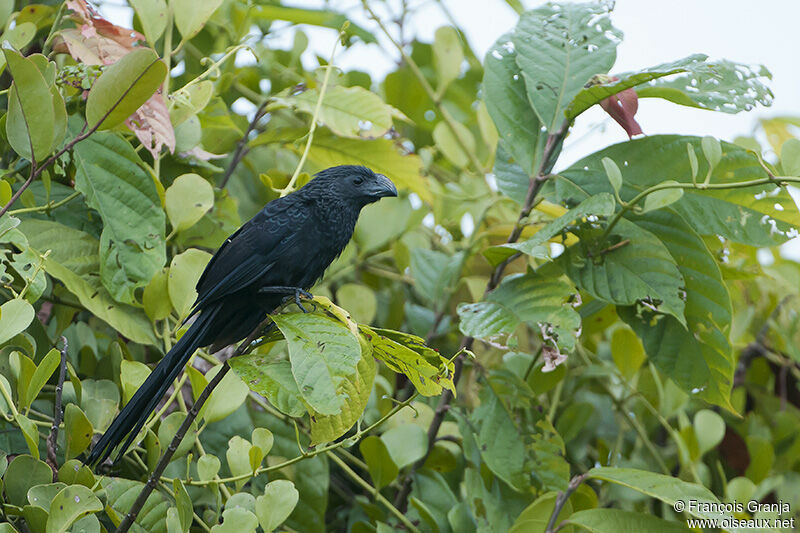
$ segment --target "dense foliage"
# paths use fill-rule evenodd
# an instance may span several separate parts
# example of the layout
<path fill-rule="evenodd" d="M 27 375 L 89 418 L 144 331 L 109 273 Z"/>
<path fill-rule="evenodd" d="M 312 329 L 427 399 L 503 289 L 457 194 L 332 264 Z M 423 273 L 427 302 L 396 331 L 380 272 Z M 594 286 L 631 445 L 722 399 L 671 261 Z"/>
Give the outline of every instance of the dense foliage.
<path fill-rule="evenodd" d="M 707 136 L 643 135 L 634 117 L 639 98 L 659 98 L 703 112 L 736 113 L 771 103 L 767 69 L 696 55 L 633 72 L 612 74 L 621 35 L 607 3 L 548 3 L 521 15 L 483 58 L 476 57 L 458 27 L 439 27 L 434 42 L 403 41 L 409 2 L 391 20 L 377 17 L 392 3 L 363 0 L 370 24 L 358 26 L 336 11 L 302 9 L 264 0 L 130 0 L 135 28 L 121 28 L 102 18 L 82 0 L 36 3 L 0 0 L 0 70 L 0 279 L 0 532 L 100 532 L 119 525 L 198 397 L 234 350 L 197 354 L 121 461 L 92 473 L 79 460 L 182 332 L 199 275 L 217 246 L 265 203 L 302 186 L 319 170 L 337 164 L 363 164 L 392 178 L 402 194 L 364 209 L 352 243 L 315 288 L 307 315 L 288 302 L 274 318 L 278 330 L 242 350 L 192 423 L 132 528 L 139 531 L 515 531 L 587 530 L 597 532 L 686 530 L 686 518 L 791 518 L 800 507 L 799 266 L 769 251 L 797 235 L 800 214 L 786 186 L 800 181 L 799 118 L 764 118 L 757 136 L 724 142 Z M 634 139 L 588 155 L 569 167 L 557 162 L 572 126 L 593 105 L 601 105 Z M 384 79 L 335 67 L 337 51 L 356 42 L 379 48 L 402 59 Z M 720 513 L 674 503 L 691 499 L 701 502 L 786 502 L 792 511 L 770 508 Z M 308 58 L 308 39 L 295 23 L 330 27 L 331 56 Z M 295 30 L 292 48 L 275 48 L 273 35 Z"/>

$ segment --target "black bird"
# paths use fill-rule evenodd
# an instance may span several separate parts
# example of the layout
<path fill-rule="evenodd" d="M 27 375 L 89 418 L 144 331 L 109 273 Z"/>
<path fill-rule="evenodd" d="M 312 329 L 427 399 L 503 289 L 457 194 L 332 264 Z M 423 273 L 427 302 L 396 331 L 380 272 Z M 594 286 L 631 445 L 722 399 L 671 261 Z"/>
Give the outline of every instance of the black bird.
<path fill-rule="evenodd" d="M 388 178 L 365 167 L 345 165 L 333 167 L 320 172 L 307 184 L 296 192 L 270 202 L 222 244 L 206 267 L 196 286 L 198 296 L 189 317 L 199 313 L 193 324 L 159 363 L 95 445 L 86 461 L 89 466 L 103 462 L 128 434 L 127 439 L 118 451 L 117 460 L 128 448 L 157 404 L 198 347 L 210 346 L 213 351 L 245 338 L 288 297 L 294 297 L 296 301 L 310 289 L 350 241 L 361 208 L 384 197 L 397 196 L 397 189 Z"/>

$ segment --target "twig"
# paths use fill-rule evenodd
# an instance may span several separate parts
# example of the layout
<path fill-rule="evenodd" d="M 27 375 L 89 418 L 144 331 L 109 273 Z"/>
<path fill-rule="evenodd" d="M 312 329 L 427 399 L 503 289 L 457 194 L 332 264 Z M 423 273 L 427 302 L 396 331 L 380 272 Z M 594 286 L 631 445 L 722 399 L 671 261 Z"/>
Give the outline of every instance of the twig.
<path fill-rule="evenodd" d="M 37 212 L 48 212 L 64 205 L 82 194 L 81 192 L 75 191 L 63 199 L 56 202 L 52 201 L 43 206 L 36 206 L 28 208 L 23 208 L 12 210 L 8 212 L 11 216 L 19 214 Z"/>
<path fill-rule="evenodd" d="M 557 518 L 566 503 L 571 495 L 586 478 L 588 474 L 583 474 L 573 477 L 569 482 L 567 490 L 562 492 L 559 492 L 557 496 L 555 505 L 546 529 L 545 533 L 554 533 L 554 529 Z"/>
<path fill-rule="evenodd" d="M 54 415 L 49 436 L 47 442 L 47 461 L 53 471 L 53 482 L 58 481 L 56 479 L 58 468 L 56 453 L 58 430 L 63 417 L 62 402 L 63 385 L 65 380 L 68 345 L 67 337 L 61 335 L 62 346 L 60 353 L 60 367 L 58 380 L 55 391 L 55 400 Z"/>
<path fill-rule="evenodd" d="M 549 173 L 553 166 L 569 127 L 569 122 L 565 121 L 557 132 L 548 136 L 537 174 L 531 179 L 524 203 L 519 215 L 517 223 L 508 238 L 506 243 L 515 243 L 521 235 L 527 218 L 535 205 L 536 198 L 541 188 L 550 177 Z M 423 466 L 435 443 L 438 432 L 453 399 L 453 393 L 448 389 L 443 391 L 428 430 L 428 448 L 426 454 L 413 465 L 401 483 L 401 488 L 398 492 L 395 499 L 395 506 L 403 512 L 407 507 L 407 500 L 410 493 L 413 475 L 417 469 Z M 496 267 L 488 283 L 484 295 L 488 294 L 499 285 L 503 273 L 508 263 L 504 262 Z M 455 359 L 453 381 L 455 386 L 459 381 L 463 364 L 463 356 Z M 460 346 L 460 351 L 471 350 L 475 338 L 468 336 L 463 336 Z"/>
<path fill-rule="evenodd" d="M 237 145 L 236 149 L 230 162 L 227 168 L 224 176 L 220 183 L 220 188 L 224 189 L 236 167 L 249 151 L 246 147 L 249 140 L 250 133 L 254 130 L 259 119 L 263 116 L 269 99 L 265 99 L 258 108 L 247 129 Z"/>
<path fill-rule="evenodd" d="M 117 533 L 124 533 L 129 530 L 150 495 L 158 483 L 161 476 L 184 437 L 206 400 L 230 369 L 229 363 L 225 362 L 217 373 L 204 389 L 195 402 L 159 461 L 136 500 L 117 529 Z M 267 318 L 239 345 L 231 357 L 235 357 L 248 352 L 254 340 L 259 337 L 263 329 L 272 319 Z"/>
<path fill-rule="evenodd" d="M 41 165 L 37 165 L 37 161 L 32 161 L 31 172 L 28 178 L 18 190 L 16 191 L 7 204 L 0 209 L 0 217 L 2 217 L 22 194 L 41 173 L 56 161 L 62 155 L 73 148 L 76 144 L 87 138 L 95 132 L 122 101 L 144 75 L 148 73 L 151 67 L 157 63 L 160 59 L 156 59 L 134 79 L 129 87 L 124 90 L 120 96 L 114 103 L 98 121 L 98 122 L 86 131 L 87 125 L 85 124 L 80 134 L 47 159 Z M 31 156 L 34 157 L 33 151 Z"/>

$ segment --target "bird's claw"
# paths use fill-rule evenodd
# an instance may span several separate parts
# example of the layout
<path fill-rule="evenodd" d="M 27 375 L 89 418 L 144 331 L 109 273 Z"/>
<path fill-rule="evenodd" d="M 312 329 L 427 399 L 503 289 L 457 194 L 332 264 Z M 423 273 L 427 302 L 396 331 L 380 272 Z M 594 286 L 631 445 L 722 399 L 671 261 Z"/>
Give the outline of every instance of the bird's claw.
<path fill-rule="evenodd" d="M 299 288 L 295 292 L 294 297 L 295 303 L 300 309 L 304 314 L 310 312 L 306 307 L 302 305 L 300 297 L 307 298 L 305 299 L 311 300 L 313 299 L 313 295 L 307 291 Z M 312 303 L 314 306 L 314 310 L 316 310 L 316 306 Z"/>

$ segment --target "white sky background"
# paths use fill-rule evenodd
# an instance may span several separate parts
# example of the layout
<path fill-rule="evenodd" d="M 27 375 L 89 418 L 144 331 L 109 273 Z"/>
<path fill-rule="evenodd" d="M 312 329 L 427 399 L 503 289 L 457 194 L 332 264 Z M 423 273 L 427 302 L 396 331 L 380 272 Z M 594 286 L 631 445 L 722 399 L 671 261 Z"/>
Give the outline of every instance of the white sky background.
<path fill-rule="evenodd" d="M 681 58 L 694 53 L 705 53 L 713 59 L 723 58 L 749 64 L 763 64 L 774 74 L 770 86 L 775 96 L 773 106 L 733 115 L 694 109 L 651 98 L 641 99 L 637 119 L 645 134 L 678 133 L 715 136 L 724 140 L 731 140 L 738 135 L 751 135 L 759 117 L 800 114 L 800 0 L 617 0 L 612 16 L 613 24 L 624 32 L 624 38 L 617 50 L 617 62 L 611 73 L 634 70 Z M 328 7 L 346 13 L 352 21 L 374 32 L 390 55 L 376 46 L 359 43 L 338 53 L 335 62 L 343 69 L 355 68 L 369 72 L 377 81 L 393 69 L 399 55 L 364 14 L 359 0 L 286 0 L 288 5 L 311 8 Z M 441 0 L 465 34 L 475 53 L 481 58 L 498 37 L 516 24 L 518 16 L 503 0 Z M 565 145 L 559 168 L 608 145 L 626 140 L 628 136 L 596 105 L 580 117 Z M 414 36 L 426 42 L 432 41 L 435 29 L 450 22 L 435 0 L 406 0 L 416 10 L 406 23 L 407 36 Z M 316 61 L 312 52 L 328 58 L 336 34 L 333 30 L 302 26 L 311 41 L 304 60 L 308 67 Z M 131 14 L 129 10 L 106 4 L 101 7 L 101 13 L 118 24 L 130 25 Z M 389 18 L 386 3 L 397 13 L 401 0 L 375 1 L 369 3 L 386 22 Z M 281 30 L 271 41 L 273 47 L 290 48 L 294 33 Z M 783 255 L 800 260 L 800 241 L 796 239 L 783 248 Z M 542 0 L 521 0 L 527 9 L 543 5 Z"/>

